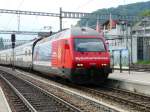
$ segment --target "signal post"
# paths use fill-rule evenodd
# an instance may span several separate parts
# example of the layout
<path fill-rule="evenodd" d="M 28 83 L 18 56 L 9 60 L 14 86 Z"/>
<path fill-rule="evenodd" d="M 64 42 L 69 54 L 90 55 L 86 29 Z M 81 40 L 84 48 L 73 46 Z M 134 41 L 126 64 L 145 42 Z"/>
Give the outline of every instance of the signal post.
<path fill-rule="evenodd" d="M 15 58 L 14 55 L 14 51 L 16 38 L 15 34 L 11 34 L 11 38 L 12 46 L 12 55 L 13 59 L 12 64 L 12 70 L 16 69 L 15 68 L 14 63 Z"/>

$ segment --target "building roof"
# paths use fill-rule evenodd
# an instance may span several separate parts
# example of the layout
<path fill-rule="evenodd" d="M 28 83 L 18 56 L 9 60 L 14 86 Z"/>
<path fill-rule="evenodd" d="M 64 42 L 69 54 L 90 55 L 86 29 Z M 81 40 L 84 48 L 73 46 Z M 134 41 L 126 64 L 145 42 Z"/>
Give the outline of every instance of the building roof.
<path fill-rule="evenodd" d="M 120 23 L 119 22 L 119 20 L 112 20 L 112 27 L 116 27 L 116 24 Z M 107 26 L 110 25 L 110 20 L 107 20 L 104 24 L 103 22 L 103 26 Z"/>
<path fill-rule="evenodd" d="M 129 25 L 131 24 L 127 21 L 119 20 L 112 20 L 112 26 L 111 27 L 114 28 L 115 28 L 117 24 L 120 25 L 126 24 Z M 102 26 L 106 26 L 106 28 L 110 27 L 110 22 L 110 20 L 106 20 L 108 21 L 104 22 Z"/>

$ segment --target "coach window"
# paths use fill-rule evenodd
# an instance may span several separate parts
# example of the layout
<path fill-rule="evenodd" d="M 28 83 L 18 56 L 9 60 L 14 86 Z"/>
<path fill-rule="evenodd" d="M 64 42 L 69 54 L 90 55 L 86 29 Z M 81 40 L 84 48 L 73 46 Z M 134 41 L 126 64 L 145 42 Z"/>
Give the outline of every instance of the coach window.
<path fill-rule="evenodd" d="M 29 50 L 29 57 L 31 54 L 31 50 Z"/>
<path fill-rule="evenodd" d="M 25 51 L 25 56 L 27 56 L 27 51 Z"/>

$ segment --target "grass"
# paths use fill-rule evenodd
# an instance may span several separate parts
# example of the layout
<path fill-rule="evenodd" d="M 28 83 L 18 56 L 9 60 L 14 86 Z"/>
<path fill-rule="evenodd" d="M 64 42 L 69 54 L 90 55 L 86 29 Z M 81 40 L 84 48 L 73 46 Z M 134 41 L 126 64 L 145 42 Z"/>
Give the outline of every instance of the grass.
<path fill-rule="evenodd" d="M 150 60 L 145 61 L 141 60 L 136 63 L 138 64 L 148 65 L 147 64 L 149 65 L 150 64 Z"/>

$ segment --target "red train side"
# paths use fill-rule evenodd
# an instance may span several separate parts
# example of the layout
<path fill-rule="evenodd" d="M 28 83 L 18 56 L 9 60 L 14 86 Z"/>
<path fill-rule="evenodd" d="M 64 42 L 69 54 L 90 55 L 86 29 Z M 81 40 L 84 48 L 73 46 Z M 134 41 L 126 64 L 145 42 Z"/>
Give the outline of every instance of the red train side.
<path fill-rule="evenodd" d="M 85 83 L 95 82 L 98 83 L 105 81 L 106 78 L 107 80 L 108 75 L 111 71 L 110 64 L 110 57 L 104 38 L 99 35 L 95 30 L 88 28 L 82 27 L 84 28 L 76 27 L 61 32 L 51 36 L 43 39 L 38 42 L 37 43 L 34 48 L 33 59 L 33 69 L 37 70 L 38 71 L 43 72 L 50 75 L 56 75 L 62 77 L 68 78 L 69 79 L 73 82 L 82 84 Z"/>

